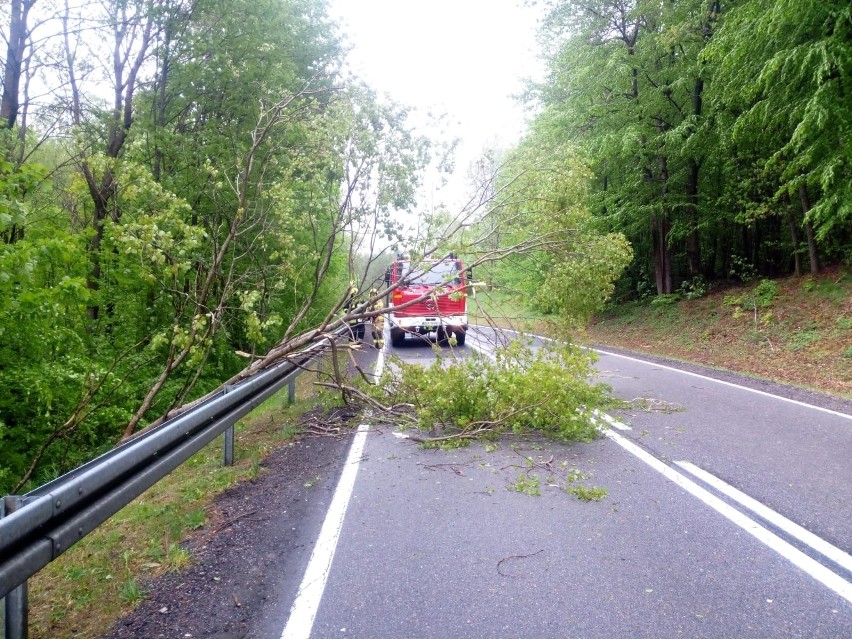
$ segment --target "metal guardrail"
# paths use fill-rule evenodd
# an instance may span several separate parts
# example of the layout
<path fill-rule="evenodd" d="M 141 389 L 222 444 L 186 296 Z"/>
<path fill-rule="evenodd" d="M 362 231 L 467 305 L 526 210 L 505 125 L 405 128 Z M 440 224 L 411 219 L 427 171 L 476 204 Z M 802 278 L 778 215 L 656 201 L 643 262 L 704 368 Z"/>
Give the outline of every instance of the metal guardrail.
<path fill-rule="evenodd" d="M 223 390 L 194 408 L 123 444 L 70 472 L 22 496 L 7 496 L 0 504 L 0 598 L 5 599 L 2 608 L 4 622 L 0 627 L 0 637 L 7 639 L 22 639 L 26 637 L 27 580 L 218 436 L 225 432 L 225 463 L 233 462 L 233 425 L 285 385 L 291 385 L 307 363 L 324 353 L 330 340 L 346 333 L 347 327 L 343 328 L 315 342 L 289 359 Z"/>

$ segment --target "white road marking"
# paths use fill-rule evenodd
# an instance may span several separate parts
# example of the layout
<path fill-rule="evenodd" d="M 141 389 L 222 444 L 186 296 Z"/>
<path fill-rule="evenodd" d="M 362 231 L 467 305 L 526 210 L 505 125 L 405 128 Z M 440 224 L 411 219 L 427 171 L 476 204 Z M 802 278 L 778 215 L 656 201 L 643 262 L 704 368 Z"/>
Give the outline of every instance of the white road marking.
<path fill-rule="evenodd" d="M 385 360 L 385 351 L 386 347 L 383 343 L 383 346 L 378 355 L 376 364 L 373 375 L 374 380 L 378 381 L 382 374 L 384 366 Z"/>
<path fill-rule="evenodd" d="M 674 462 L 685 470 L 755 513 L 760 517 L 771 523 L 788 534 L 809 546 L 830 560 L 852 573 L 852 556 L 822 539 L 804 528 L 718 478 L 690 462 L 682 461 Z"/>
<path fill-rule="evenodd" d="M 354 486 L 369 426 L 363 423 L 358 429 L 352 444 L 331 503 L 296 597 L 291 609 L 289 618 L 281 635 L 281 639 L 308 639 L 310 635 L 329 574 L 348 505 Z"/>
<path fill-rule="evenodd" d="M 597 408 L 592 411 L 593 416 L 601 419 L 606 422 L 611 426 L 615 428 L 624 431 L 628 431 L 633 429 L 631 427 L 617 420 L 611 416 L 598 410 Z"/>
<path fill-rule="evenodd" d="M 604 355 L 623 358 L 632 361 L 680 373 L 728 386 L 804 407 L 813 409 L 847 419 L 852 420 L 852 415 L 829 409 L 755 389 L 730 382 L 725 381 L 673 367 L 633 357 L 599 349 L 588 349 Z M 529 333 L 529 336 L 544 341 L 557 341 L 552 338 Z M 502 331 L 523 334 L 518 331 L 511 329 L 499 329 Z"/>
<path fill-rule="evenodd" d="M 852 415 L 840 412 L 777 395 L 729 382 L 657 363 L 615 353 L 597 349 L 592 349 L 602 354 L 621 358 L 676 372 L 721 384 L 785 402 L 812 409 L 847 419 L 852 420 Z"/>
<path fill-rule="evenodd" d="M 492 361 L 496 359 L 495 355 L 490 351 L 485 349 L 477 343 L 471 341 L 467 341 L 466 344 L 481 354 L 491 359 Z"/>
<path fill-rule="evenodd" d="M 354 486 L 369 428 L 368 424 L 360 424 L 356 433 L 314 549 L 310 558 L 298 592 L 290 611 L 290 615 L 281 635 L 281 639 L 309 639 L 328 578 L 345 516 Z M 378 355 L 373 377 L 378 380 L 382 374 L 385 362 L 385 347 L 383 346 Z"/>
<path fill-rule="evenodd" d="M 852 584 L 737 510 L 623 436 L 610 430 L 605 432 L 606 436 L 673 482 L 715 510 L 787 560 L 852 604 Z"/>

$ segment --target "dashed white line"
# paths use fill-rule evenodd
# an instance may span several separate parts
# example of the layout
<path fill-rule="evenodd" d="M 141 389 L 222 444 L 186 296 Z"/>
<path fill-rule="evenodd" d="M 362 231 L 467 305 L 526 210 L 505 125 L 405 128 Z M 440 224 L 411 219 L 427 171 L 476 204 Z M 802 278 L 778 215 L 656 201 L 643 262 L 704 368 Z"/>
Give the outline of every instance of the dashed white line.
<path fill-rule="evenodd" d="M 852 584 L 731 506 L 626 438 L 610 430 L 605 432 L 606 436 L 673 482 L 718 512 L 809 575 L 852 604 Z"/>
<path fill-rule="evenodd" d="M 705 483 L 736 501 L 776 527 L 809 546 L 846 570 L 852 573 L 852 556 L 822 539 L 804 528 L 718 478 L 690 462 L 676 460 L 676 464 Z"/>
<path fill-rule="evenodd" d="M 624 431 L 628 431 L 633 429 L 631 427 L 617 420 L 611 416 L 598 410 L 599 409 L 593 409 L 592 413 L 594 417 L 601 419 L 607 423 L 611 426 L 615 428 Z"/>

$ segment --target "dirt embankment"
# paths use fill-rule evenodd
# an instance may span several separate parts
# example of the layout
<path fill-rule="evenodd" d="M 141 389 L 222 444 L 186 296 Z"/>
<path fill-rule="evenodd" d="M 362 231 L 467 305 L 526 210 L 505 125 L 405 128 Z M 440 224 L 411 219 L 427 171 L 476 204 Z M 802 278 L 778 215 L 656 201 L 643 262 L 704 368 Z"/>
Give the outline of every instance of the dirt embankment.
<path fill-rule="evenodd" d="M 848 398 L 852 397 L 852 272 L 835 268 L 818 277 L 790 278 L 715 289 L 699 299 L 681 300 L 666 299 L 631 303 L 611 310 L 597 318 L 581 337 L 588 342 L 665 356 L 745 373 L 784 383 L 794 384 Z"/>

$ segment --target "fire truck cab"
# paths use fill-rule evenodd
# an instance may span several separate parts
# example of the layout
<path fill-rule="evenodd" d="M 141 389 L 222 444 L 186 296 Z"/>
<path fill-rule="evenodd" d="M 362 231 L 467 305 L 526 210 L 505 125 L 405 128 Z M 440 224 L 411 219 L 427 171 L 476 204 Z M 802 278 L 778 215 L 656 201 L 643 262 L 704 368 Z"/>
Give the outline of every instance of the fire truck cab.
<path fill-rule="evenodd" d="M 467 297 L 467 280 L 471 275 L 464 270 L 462 262 L 452 254 L 442 259 L 426 259 L 415 261 L 399 256 L 388 269 L 385 278 L 388 287 L 392 289 L 389 299 L 389 312 L 387 316 L 389 323 L 391 344 L 395 347 L 401 346 L 407 335 L 425 335 L 436 332 L 438 344 L 445 346 L 451 342 L 451 336 L 455 336 L 455 343 L 459 346 L 464 345 L 468 326 L 466 307 Z"/>

